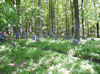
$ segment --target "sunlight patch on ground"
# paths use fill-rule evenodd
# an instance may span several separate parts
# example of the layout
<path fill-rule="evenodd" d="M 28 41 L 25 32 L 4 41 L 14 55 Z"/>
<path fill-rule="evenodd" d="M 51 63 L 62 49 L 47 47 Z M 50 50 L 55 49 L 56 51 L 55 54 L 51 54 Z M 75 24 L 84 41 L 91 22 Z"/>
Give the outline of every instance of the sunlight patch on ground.
<path fill-rule="evenodd" d="M 0 52 L 3 51 L 5 51 L 6 46 L 5 45 L 1 45 L 3 46 L 0 46 Z"/>
<path fill-rule="evenodd" d="M 95 70 L 94 72 L 93 65 L 88 64 L 88 61 L 82 61 L 80 67 L 80 69 L 84 71 L 88 71 L 92 74 L 94 74 Z"/>

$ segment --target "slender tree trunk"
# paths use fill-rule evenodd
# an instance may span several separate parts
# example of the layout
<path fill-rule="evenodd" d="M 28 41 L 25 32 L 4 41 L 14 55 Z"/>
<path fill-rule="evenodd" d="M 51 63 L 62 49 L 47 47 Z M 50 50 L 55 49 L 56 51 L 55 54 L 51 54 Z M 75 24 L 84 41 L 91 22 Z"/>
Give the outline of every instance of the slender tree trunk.
<path fill-rule="evenodd" d="M 66 1 L 66 5 L 65 5 L 66 7 L 65 11 L 66 17 L 66 36 L 68 39 L 68 22 L 67 11 L 67 0 Z"/>
<path fill-rule="evenodd" d="M 51 6 L 50 8 L 51 0 L 49 0 L 49 37 L 51 37 L 51 33 L 50 22 L 50 14 Z"/>
<path fill-rule="evenodd" d="M 96 26 L 97 24 L 97 38 L 99 38 L 99 23 L 97 22 Z"/>
<path fill-rule="evenodd" d="M 21 37 L 21 26 L 20 28 L 21 21 L 20 14 L 21 16 L 20 11 L 20 4 L 21 0 L 16 0 L 16 3 L 17 13 L 19 17 L 19 20 L 18 24 L 20 25 L 17 25 L 17 31 Z"/>
<path fill-rule="evenodd" d="M 79 16 L 79 9 L 78 4 L 78 0 L 74 0 L 75 13 L 75 39 L 79 40 L 80 42 L 80 29 Z"/>
<path fill-rule="evenodd" d="M 51 1 L 51 15 L 52 27 L 52 35 L 53 33 L 53 4 L 52 0 Z"/>
<path fill-rule="evenodd" d="M 99 38 L 99 26 L 98 19 L 96 18 L 97 22 L 96 24 L 97 30 L 97 38 Z M 97 18 L 97 14 L 96 9 L 95 11 L 95 15 L 96 15 Z M 94 2 L 94 7 L 96 8 L 95 4 Z"/>
<path fill-rule="evenodd" d="M 74 15 L 73 6 L 73 2 L 72 4 L 71 0 L 70 1 L 71 8 L 72 20 L 72 25 L 71 32 L 72 36 L 74 33 Z"/>
<path fill-rule="evenodd" d="M 84 32 L 84 0 L 82 0 L 81 8 L 82 16 L 82 35 L 84 38 L 85 33 Z"/>
<path fill-rule="evenodd" d="M 39 36 L 41 39 L 42 33 L 42 28 L 41 17 L 41 0 L 38 0 L 39 4 L 39 15 L 40 13 L 39 18 Z"/>

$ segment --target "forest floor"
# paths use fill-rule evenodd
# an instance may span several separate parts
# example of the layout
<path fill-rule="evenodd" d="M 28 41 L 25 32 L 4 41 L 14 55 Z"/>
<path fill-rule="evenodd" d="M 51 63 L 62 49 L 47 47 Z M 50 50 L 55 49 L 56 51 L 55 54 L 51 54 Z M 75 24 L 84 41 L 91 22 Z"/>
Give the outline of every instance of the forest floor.
<path fill-rule="evenodd" d="M 0 43 L 0 74 L 100 74 L 100 39 L 96 39 L 93 41 L 92 41 L 89 39 L 85 40 L 81 40 L 81 43 L 78 45 L 73 45 L 71 40 L 57 40 L 45 39 L 41 39 L 41 41 L 40 42 L 36 42 L 33 40 L 29 39 L 28 41 L 24 40 L 15 40 L 16 47 L 12 47 L 11 42 L 11 40 L 10 40 L 6 43 Z"/>

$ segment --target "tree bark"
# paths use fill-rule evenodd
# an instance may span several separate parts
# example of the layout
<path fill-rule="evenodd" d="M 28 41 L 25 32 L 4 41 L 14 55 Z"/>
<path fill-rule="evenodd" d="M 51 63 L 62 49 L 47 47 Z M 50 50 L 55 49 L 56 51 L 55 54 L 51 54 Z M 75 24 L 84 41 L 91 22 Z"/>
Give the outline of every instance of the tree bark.
<path fill-rule="evenodd" d="M 68 38 L 68 22 L 67 11 L 67 0 L 66 0 L 65 4 L 66 3 L 65 7 L 66 6 L 65 12 L 66 16 L 66 38 Z"/>
<path fill-rule="evenodd" d="M 50 6 L 51 0 L 49 0 L 49 37 L 51 37 L 50 34 L 51 34 L 50 23 L 50 8 L 51 10 Z"/>
<path fill-rule="evenodd" d="M 38 0 L 39 4 L 39 15 L 40 13 L 39 18 L 39 36 L 41 39 L 42 33 L 42 28 L 41 17 L 41 0 Z"/>
<path fill-rule="evenodd" d="M 82 35 L 84 38 L 85 33 L 84 32 L 84 0 L 82 0 L 81 8 L 82 16 Z"/>
<path fill-rule="evenodd" d="M 97 24 L 97 38 L 99 38 L 99 23 L 97 22 L 96 26 Z"/>
<path fill-rule="evenodd" d="M 79 16 L 79 9 L 78 4 L 78 0 L 74 0 L 75 13 L 75 40 L 76 38 L 79 42 L 80 40 L 80 29 Z"/>
<path fill-rule="evenodd" d="M 53 33 L 53 4 L 52 0 L 51 1 L 51 15 L 52 27 L 52 35 Z"/>
<path fill-rule="evenodd" d="M 72 20 L 72 24 L 71 33 L 73 36 L 74 32 L 74 15 L 73 6 L 73 2 L 72 4 L 71 0 L 70 1 L 71 9 Z"/>

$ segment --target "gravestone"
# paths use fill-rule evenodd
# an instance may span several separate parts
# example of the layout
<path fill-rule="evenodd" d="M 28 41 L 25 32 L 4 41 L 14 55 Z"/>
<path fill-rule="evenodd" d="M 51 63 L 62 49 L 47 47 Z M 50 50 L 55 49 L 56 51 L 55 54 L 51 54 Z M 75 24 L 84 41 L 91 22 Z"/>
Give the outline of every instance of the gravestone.
<path fill-rule="evenodd" d="M 36 42 L 40 42 L 40 41 L 39 37 L 36 37 Z"/>
<path fill-rule="evenodd" d="M 68 35 L 68 39 L 72 40 L 73 36 L 72 35 Z"/>
<path fill-rule="evenodd" d="M 16 46 L 14 41 L 12 41 L 12 47 L 15 47 Z"/>
<path fill-rule="evenodd" d="M 24 36 L 26 40 L 28 40 L 28 36 L 27 33 L 23 32 L 22 34 L 23 38 Z"/>
<path fill-rule="evenodd" d="M 91 38 L 91 41 L 95 41 L 95 39 L 93 38 Z"/>
<path fill-rule="evenodd" d="M 28 36 L 26 32 L 25 35 L 26 40 L 28 40 Z"/>
<path fill-rule="evenodd" d="M 2 34 L 2 32 L 0 32 L 0 39 L 2 40 L 6 40 L 6 38 L 5 34 Z"/>
<path fill-rule="evenodd" d="M 33 34 L 32 39 L 33 40 L 35 40 L 35 36 Z"/>
<path fill-rule="evenodd" d="M 74 40 L 73 40 L 72 44 L 74 45 L 78 45 L 79 43 L 80 42 L 76 39 Z"/>
<path fill-rule="evenodd" d="M 19 35 L 20 36 L 19 32 L 16 32 L 16 39 L 19 39 Z"/>
<path fill-rule="evenodd" d="M 56 35 L 55 40 L 58 40 L 58 35 Z"/>
<path fill-rule="evenodd" d="M 3 34 L 2 36 L 3 40 L 6 40 L 6 36 Z"/>
<path fill-rule="evenodd" d="M 47 38 L 47 36 L 45 32 L 43 35 L 43 38 Z"/>
<path fill-rule="evenodd" d="M 82 36 L 82 39 L 86 39 L 86 36 Z"/>

